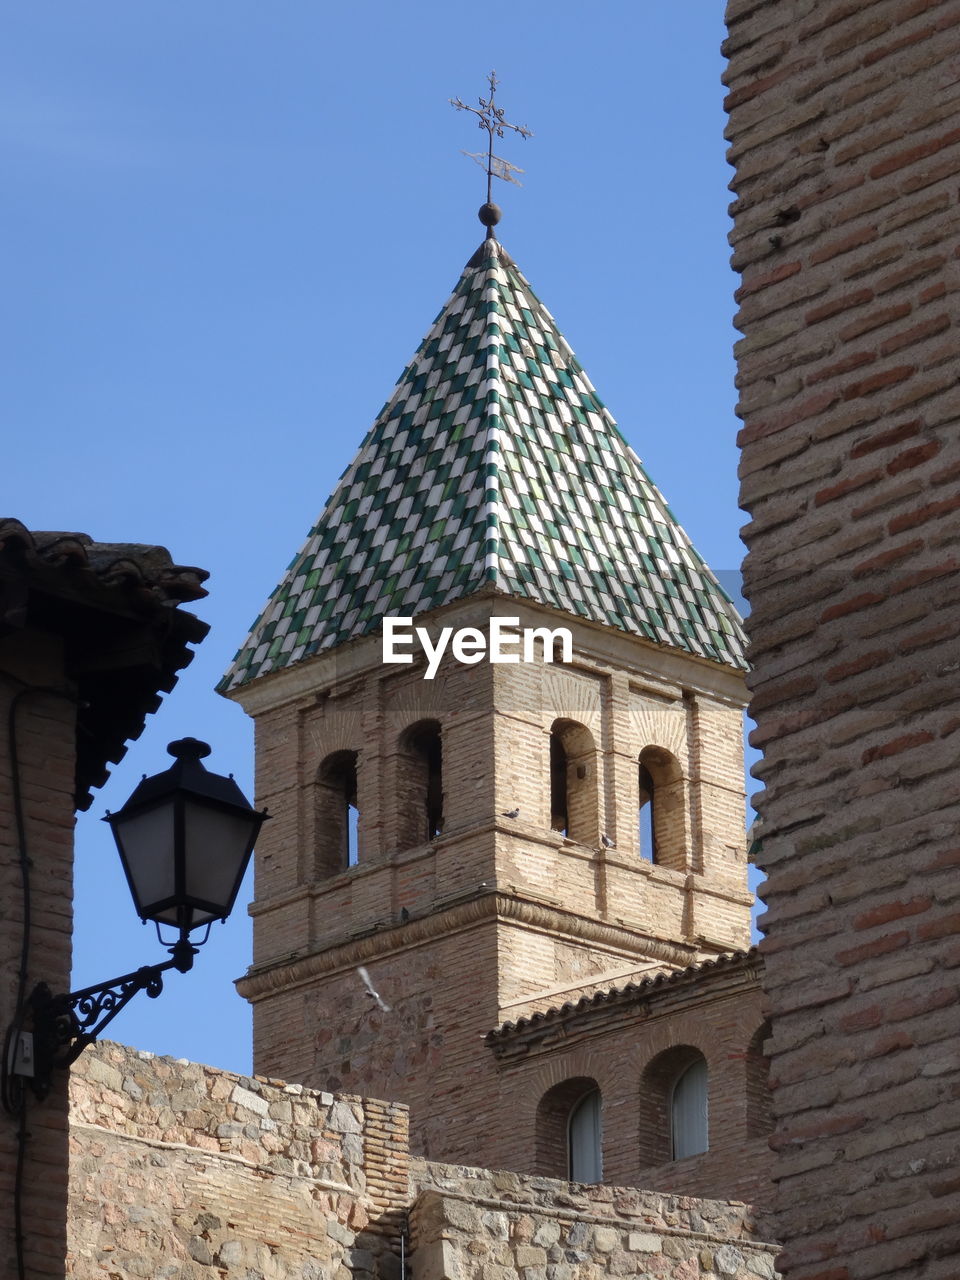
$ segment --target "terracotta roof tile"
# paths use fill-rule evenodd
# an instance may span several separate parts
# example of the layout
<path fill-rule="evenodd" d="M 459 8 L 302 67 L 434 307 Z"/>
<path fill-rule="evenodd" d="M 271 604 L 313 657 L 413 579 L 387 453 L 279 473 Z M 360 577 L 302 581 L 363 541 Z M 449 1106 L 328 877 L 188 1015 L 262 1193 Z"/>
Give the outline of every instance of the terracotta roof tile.
<path fill-rule="evenodd" d="M 175 564 L 166 548 L 148 545 L 99 543 L 83 532 L 32 531 L 15 518 L 0 518 L 0 636 L 30 628 L 63 638 L 65 673 L 78 698 L 75 806 L 85 810 L 92 801 L 91 788 L 101 786 L 109 774 L 107 764 L 121 760 L 129 740 L 139 737 L 148 714 L 158 708 L 161 693 L 169 692 L 194 655 L 188 646 L 203 640 L 209 625 L 177 606 L 205 597 L 206 570 Z"/>
<path fill-rule="evenodd" d="M 607 989 L 517 1020 L 505 1023 L 486 1034 L 485 1041 L 491 1044 L 506 1039 L 529 1028 L 562 1021 L 585 1014 L 611 1003 L 627 1003 L 646 998 L 661 989 L 677 985 L 722 969 L 728 969 L 759 960 L 759 950 L 755 945 L 748 949 L 724 953 L 674 971 L 662 972 L 641 981 Z"/>

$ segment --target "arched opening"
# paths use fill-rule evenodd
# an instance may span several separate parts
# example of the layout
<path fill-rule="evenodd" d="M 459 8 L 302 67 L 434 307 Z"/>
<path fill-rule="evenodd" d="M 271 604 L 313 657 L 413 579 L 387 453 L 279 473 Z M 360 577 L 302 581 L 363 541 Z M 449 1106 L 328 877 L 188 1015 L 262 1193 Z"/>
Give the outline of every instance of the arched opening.
<path fill-rule="evenodd" d="M 579 843 L 595 845 L 599 840 L 597 771 L 596 750 L 593 737 L 585 726 L 571 720 L 559 719 L 552 724 L 550 735 L 550 812 L 552 829 Z"/>
<path fill-rule="evenodd" d="M 318 878 L 334 875 L 356 864 L 358 859 L 357 751 L 343 750 L 330 755 L 321 763 L 317 776 L 315 817 L 315 868 Z"/>
<path fill-rule="evenodd" d="M 654 818 L 655 785 L 647 767 L 641 762 L 639 766 L 639 845 L 641 857 L 656 864 L 657 859 L 656 852 Z"/>
<path fill-rule="evenodd" d="M 708 1149 L 708 1071 L 705 1059 L 701 1057 L 688 1065 L 674 1082 L 671 1099 L 671 1131 L 672 1159 L 677 1160 L 703 1153 Z"/>
<path fill-rule="evenodd" d="M 570 1181 L 585 1183 L 599 1183 L 602 1179 L 601 1104 L 600 1088 L 593 1088 L 578 1101 L 571 1112 L 568 1122 L 568 1177 Z"/>
<path fill-rule="evenodd" d="M 602 1181 L 602 1103 L 601 1092 L 596 1080 L 586 1077 L 577 1077 L 564 1081 L 547 1091 L 539 1103 L 536 1120 L 536 1144 L 537 1172 L 545 1176 L 586 1183 Z"/>
<path fill-rule="evenodd" d="M 773 1115 L 772 1098 L 768 1083 L 769 1059 L 765 1053 L 765 1044 L 771 1033 L 770 1023 L 764 1023 L 751 1038 L 746 1055 L 746 1128 L 748 1138 L 763 1138 L 773 1131 Z"/>
<path fill-rule="evenodd" d="M 687 869 L 686 827 L 684 809 L 684 785 L 680 764 L 671 753 L 662 748 L 650 746 L 642 750 L 639 757 L 638 791 L 639 795 L 639 841 L 641 855 L 656 864 L 683 871 Z"/>
<path fill-rule="evenodd" d="M 640 1169 L 655 1167 L 676 1159 L 682 1159 L 707 1151 L 709 1140 L 708 1111 L 709 1072 L 705 1056 L 693 1046 L 681 1045 L 664 1051 L 649 1063 L 642 1076 L 639 1107 Z"/>
<path fill-rule="evenodd" d="M 568 761 L 561 737 L 556 731 L 551 731 L 550 740 L 550 796 L 551 828 L 567 835 L 568 826 L 567 774 Z"/>
<path fill-rule="evenodd" d="M 423 720 L 409 727 L 400 737 L 397 767 L 398 848 L 415 847 L 438 836 L 443 828 L 442 746 L 440 724 L 433 720 Z"/>

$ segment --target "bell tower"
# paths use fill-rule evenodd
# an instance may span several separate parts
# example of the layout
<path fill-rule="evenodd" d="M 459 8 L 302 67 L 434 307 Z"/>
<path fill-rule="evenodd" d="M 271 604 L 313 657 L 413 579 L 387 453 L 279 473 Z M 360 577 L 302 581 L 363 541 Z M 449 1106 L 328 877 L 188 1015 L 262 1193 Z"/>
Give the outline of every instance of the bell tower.
<path fill-rule="evenodd" d="M 497 1026 L 654 973 L 668 973 L 749 943 L 741 716 L 745 700 L 743 643 L 738 616 L 625 441 L 545 308 L 490 229 L 220 685 L 256 719 L 257 801 L 273 814 L 257 850 L 253 965 L 238 987 L 254 1006 L 255 1070 L 317 1087 L 409 1102 L 413 1146 L 435 1160 L 509 1166 L 510 1101 L 484 1035 Z"/>

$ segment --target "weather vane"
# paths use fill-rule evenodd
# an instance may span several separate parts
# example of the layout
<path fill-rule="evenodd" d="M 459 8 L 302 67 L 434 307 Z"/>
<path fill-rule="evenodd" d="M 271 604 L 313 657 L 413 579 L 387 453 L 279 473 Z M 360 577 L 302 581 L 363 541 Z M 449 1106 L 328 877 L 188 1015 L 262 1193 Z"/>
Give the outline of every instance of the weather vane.
<path fill-rule="evenodd" d="M 488 228 L 488 235 L 493 235 L 492 228 L 500 219 L 500 211 L 492 199 L 492 181 L 494 177 L 518 185 L 522 185 L 514 175 L 525 171 L 496 155 L 493 150 L 494 136 L 503 138 L 507 129 L 519 134 L 524 140 L 533 134 L 526 127 L 506 121 L 504 110 L 496 105 L 495 96 L 498 80 L 492 70 L 489 76 L 490 91 L 487 99 L 479 98 L 479 109 L 463 102 L 459 97 L 448 99 L 457 110 L 468 111 L 478 117 L 478 126 L 488 132 L 488 147 L 486 153 L 462 152 L 485 169 L 487 176 L 487 201 L 480 213 L 480 219 Z"/>

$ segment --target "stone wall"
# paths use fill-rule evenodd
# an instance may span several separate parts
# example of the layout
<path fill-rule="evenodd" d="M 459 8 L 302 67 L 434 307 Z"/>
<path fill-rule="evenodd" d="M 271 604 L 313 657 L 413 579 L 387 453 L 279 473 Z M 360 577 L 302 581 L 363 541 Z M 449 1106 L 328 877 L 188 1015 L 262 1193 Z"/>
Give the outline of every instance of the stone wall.
<path fill-rule="evenodd" d="M 58 991 L 69 990 L 71 956 L 75 745 L 75 712 L 70 700 L 49 694 L 44 688 L 64 683 L 62 645 L 53 637 L 19 633 L 0 639 L 0 874 L 0 1018 L 4 1032 L 16 1014 L 24 935 L 24 892 L 14 802 L 8 726 L 12 700 L 17 699 L 15 729 L 32 904 L 29 948 L 26 958 L 24 994 L 27 998 L 41 979 Z M 40 1105 L 28 1088 L 16 1098 L 25 1109 L 26 1156 L 23 1167 L 23 1213 L 26 1266 L 31 1278 L 62 1276 L 66 1206 L 67 1095 L 65 1078 L 54 1079 L 49 1095 Z M 13 1202 L 20 1116 L 0 1114 L 0 1272 L 15 1276 Z"/>
<path fill-rule="evenodd" d="M 399 1275 L 400 1236 L 408 1195 L 407 1110 L 369 1099 L 315 1092 L 298 1085 L 241 1076 L 104 1042 L 83 1054 L 72 1071 L 68 1274 L 78 1279 L 225 1280 L 326 1280 L 337 1275 L 392 1280 Z"/>
<path fill-rule="evenodd" d="M 79 1280 L 376 1280 L 400 1280 L 404 1258 L 410 1280 L 596 1280 L 607 1275 L 639 1274 L 673 1280 L 773 1280 L 775 1246 L 765 1242 L 766 1224 L 743 1202 L 703 1200 L 606 1185 L 589 1186 L 409 1158 L 406 1107 L 320 1092 L 257 1077 L 245 1077 L 104 1042 L 86 1051 L 72 1070 L 69 1233 L 66 1274 Z"/>
<path fill-rule="evenodd" d="M 775 1246 L 764 1243 L 757 1233 L 762 1229 L 749 1207 L 737 1202 L 700 1200 L 604 1185 L 589 1187 L 508 1173 L 416 1162 L 411 1168 L 414 1190 L 419 1193 L 411 1215 L 414 1280 L 577 1280 L 629 1275 L 671 1280 L 774 1280 Z"/>
<path fill-rule="evenodd" d="M 960 456 L 957 346 L 960 9 L 955 0 L 731 0 L 728 9 L 729 154 L 734 167 L 734 266 L 741 272 L 738 359 L 742 502 L 750 514 L 744 587 L 750 603 L 754 743 L 764 749 L 762 795 L 766 981 L 773 1026 L 771 1082 L 777 1119 L 778 1234 L 787 1242 L 781 1265 L 791 1280 L 855 1280 L 861 1276 L 955 1277 L 960 1269 L 960 1190 L 955 1167 L 960 1087 L 960 1006 L 956 763 L 960 726 L 957 638 L 960 633 Z"/>

